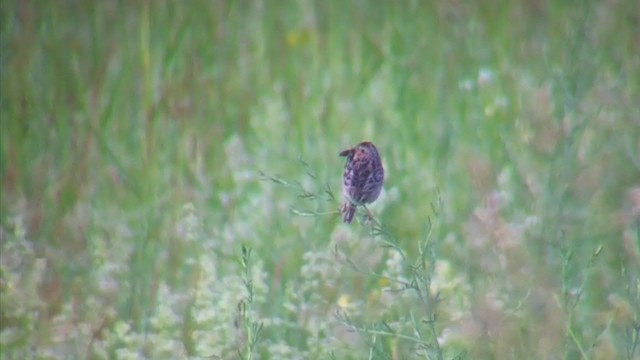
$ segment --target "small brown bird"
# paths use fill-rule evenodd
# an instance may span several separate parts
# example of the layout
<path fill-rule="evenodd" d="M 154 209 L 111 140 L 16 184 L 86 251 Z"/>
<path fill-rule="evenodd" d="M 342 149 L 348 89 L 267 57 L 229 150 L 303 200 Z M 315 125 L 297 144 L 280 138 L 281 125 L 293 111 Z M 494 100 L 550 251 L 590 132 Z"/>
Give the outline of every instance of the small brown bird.
<path fill-rule="evenodd" d="M 345 198 L 345 202 L 342 207 L 343 222 L 350 224 L 356 211 L 357 206 L 374 202 L 379 197 L 384 181 L 384 171 L 379 154 L 373 143 L 369 142 L 363 142 L 352 148 L 342 151 L 339 155 L 347 158 L 343 178 L 343 194 Z"/>

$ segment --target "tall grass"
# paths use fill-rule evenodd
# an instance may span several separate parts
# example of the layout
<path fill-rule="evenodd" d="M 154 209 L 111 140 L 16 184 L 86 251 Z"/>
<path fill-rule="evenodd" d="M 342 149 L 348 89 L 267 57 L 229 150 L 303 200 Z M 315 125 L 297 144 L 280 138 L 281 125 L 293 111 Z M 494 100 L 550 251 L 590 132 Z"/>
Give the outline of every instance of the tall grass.
<path fill-rule="evenodd" d="M 34 2 L 7 0 L 0 3 L 0 121 L 2 194 L 0 201 L 0 349 L 3 358 L 326 358 L 347 359 L 464 358 L 637 359 L 640 355 L 640 81 L 640 10 L 634 1 L 586 2 L 539 1 L 439 2 L 244 1 Z M 377 143 L 388 175 L 383 194 L 370 208 L 376 218 L 343 225 L 338 217 L 342 164 L 336 153 L 365 139 Z"/>

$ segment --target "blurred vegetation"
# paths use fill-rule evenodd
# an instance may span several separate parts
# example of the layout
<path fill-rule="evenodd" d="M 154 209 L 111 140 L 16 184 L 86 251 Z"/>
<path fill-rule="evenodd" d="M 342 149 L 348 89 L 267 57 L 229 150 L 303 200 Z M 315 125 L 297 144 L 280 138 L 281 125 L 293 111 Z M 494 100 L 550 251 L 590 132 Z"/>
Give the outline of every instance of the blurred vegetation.
<path fill-rule="evenodd" d="M 44 1 L 6 0 L 0 3 L 0 178 L 0 349 L 3 358 L 288 358 L 385 359 L 430 358 L 509 359 L 638 359 L 640 355 L 640 66 L 640 6 L 633 0 L 567 2 L 546 0 L 464 2 L 378 1 Z M 337 152 L 366 139 L 379 148 L 388 175 L 382 197 L 370 207 L 378 220 L 342 225 L 338 213 L 343 162 Z"/>

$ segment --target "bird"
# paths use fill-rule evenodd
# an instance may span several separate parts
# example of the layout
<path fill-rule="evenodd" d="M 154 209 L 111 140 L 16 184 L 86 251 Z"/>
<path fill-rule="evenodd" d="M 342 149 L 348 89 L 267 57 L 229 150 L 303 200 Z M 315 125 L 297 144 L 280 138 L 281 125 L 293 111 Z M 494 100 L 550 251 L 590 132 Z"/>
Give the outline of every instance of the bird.
<path fill-rule="evenodd" d="M 376 147 L 372 142 L 365 141 L 352 148 L 347 149 L 339 153 L 339 156 L 346 157 L 346 160 L 343 177 L 343 195 L 345 201 L 341 208 L 343 223 L 351 223 L 358 206 L 364 206 L 375 201 L 379 197 L 384 181 L 384 169 L 382 165 L 381 159 Z"/>

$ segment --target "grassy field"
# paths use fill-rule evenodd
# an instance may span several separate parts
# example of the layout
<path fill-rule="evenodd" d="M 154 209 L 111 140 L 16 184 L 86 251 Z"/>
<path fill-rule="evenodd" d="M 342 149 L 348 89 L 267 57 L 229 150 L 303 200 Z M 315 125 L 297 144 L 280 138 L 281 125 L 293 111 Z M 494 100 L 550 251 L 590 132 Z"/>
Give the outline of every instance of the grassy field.
<path fill-rule="evenodd" d="M 1 214 L 0 219 L 0 350 L 2 359 L 197 359 L 640 359 L 640 5 L 634 0 L 588 1 L 220 1 L 3 1 L 0 5 Z M 373 221 L 360 212 L 352 225 L 341 224 L 339 214 L 343 161 L 337 152 L 369 139 L 379 147 L 387 173 L 383 194 L 370 208 Z"/>

